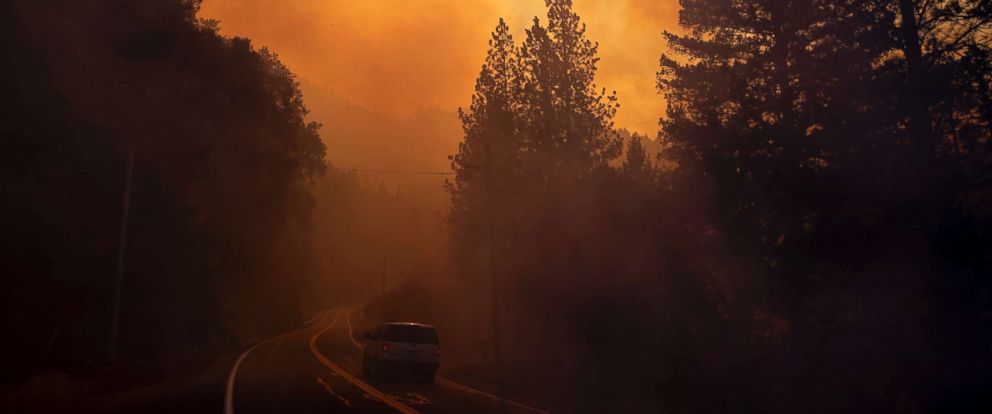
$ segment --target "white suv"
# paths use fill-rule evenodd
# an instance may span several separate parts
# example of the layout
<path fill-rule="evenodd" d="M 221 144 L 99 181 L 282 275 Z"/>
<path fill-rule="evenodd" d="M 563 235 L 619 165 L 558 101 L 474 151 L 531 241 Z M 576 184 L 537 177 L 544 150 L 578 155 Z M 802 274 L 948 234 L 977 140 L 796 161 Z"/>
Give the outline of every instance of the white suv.
<path fill-rule="evenodd" d="M 438 337 L 435 328 L 430 325 L 407 322 L 391 322 L 378 326 L 375 331 L 363 334 L 367 341 L 364 351 L 362 370 L 363 374 L 367 376 L 384 373 L 388 370 L 401 371 L 416 374 L 426 382 L 432 382 L 440 362 L 440 350 Z"/>

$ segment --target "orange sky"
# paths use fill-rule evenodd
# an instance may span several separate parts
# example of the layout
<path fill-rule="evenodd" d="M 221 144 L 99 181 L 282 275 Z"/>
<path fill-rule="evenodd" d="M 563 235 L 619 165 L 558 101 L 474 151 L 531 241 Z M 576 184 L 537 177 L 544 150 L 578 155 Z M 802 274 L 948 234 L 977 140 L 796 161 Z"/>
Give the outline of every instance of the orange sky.
<path fill-rule="evenodd" d="M 266 46 L 277 53 L 290 69 L 308 82 L 332 90 L 354 104 L 387 114 L 403 116 L 425 107 L 437 107 L 448 110 L 467 105 L 474 87 L 474 81 L 484 57 L 489 37 L 499 17 L 506 18 L 519 44 L 533 16 L 545 17 L 544 0 L 205 0 L 200 15 L 205 18 L 219 19 L 222 34 L 248 36 L 258 46 Z M 618 92 L 622 104 L 616 124 L 653 136 L 657 128 L 655 120 L 663 113 L 664 104 L 654 89 L 654 77 L 663 48 L 662 30 L 677 30 L 677 0 L 575 0 L 575 8 L 588 27 L 587 36 L 600 43 L 600 67 L 598 84 Z"/>

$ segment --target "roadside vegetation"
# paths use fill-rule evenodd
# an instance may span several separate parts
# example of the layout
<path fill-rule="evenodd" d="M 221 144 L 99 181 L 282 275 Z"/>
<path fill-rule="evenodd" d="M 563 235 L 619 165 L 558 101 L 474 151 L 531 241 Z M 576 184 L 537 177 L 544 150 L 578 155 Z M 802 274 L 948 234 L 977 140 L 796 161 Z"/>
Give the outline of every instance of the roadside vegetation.
<path fill-rule="evenodd" d="M 495 393 L 501 380 L 513 398 L 564 412 L 988 412 L 992 379 L 992 7 L 986 0 L 681 0 L 680 30 L 659 35 L 669 53 L 659 56 L 655 88 L 668 107 L 649 138 L 614 123 L 622 104 L 609 86 L 596 84 L 600 46 L 588 34 L 569 0 L 546 0 L 547 12 L 519 33 L 498 20 L 468 105 L 456 116 L 442 108 L 382 122 L 375 110 L 353 107 L 331 91 L 314 92 L 328 113 L 348 120 L 313 123 L 298 80 L 273 52 L 245 38 L 221 36 L 217 22 L 197 18 L 200 0 L 0 1 L 0 6 L 0 168 L 0 378 L 3 401 L 39 410 L 126 411 L 163 395 L 175 399 L 184 381 L 199 387 L 189 401 L 210 407 L 231 356 L 261 339 L 303 327 L 303 312 L 359 304 L 356 321 L 363 330 L 393 318 L 432 323 L 440 329 L 442 373 Z M 112 344 L 111 331 L 126 165 L 130 152 L 134 158 L 118 337 Z M 327 148 L 378 160 L 362 168 L 327 153 Z M 463 139 L 449 154 L 443 152 L 459 122 Z M 405 153 L 411 165 L 390 166 Z"/>

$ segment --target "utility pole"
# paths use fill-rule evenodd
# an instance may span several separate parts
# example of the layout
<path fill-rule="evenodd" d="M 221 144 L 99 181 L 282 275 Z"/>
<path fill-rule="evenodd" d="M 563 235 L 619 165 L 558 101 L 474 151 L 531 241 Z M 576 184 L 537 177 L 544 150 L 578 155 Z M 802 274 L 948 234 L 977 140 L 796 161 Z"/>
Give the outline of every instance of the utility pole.
<path fill-rule="evenodd" d="M 115 287 L 114 292 L 114 299 L 110 337 L 108 361 L 115 359 L 117 344 L 120 316 L 122 289 L 124 268 L 130 198 L 131 194 L 134 154 L 134 150 L 129 150 L 127 157 L 124 190 L 122 201 L 122 213 L 119 240 L 118 258 L 117 262 Z"/>
<path fill-rule="evenodd" d="M 487 202 L 487 221 L 489 245 L 489 268 L 491 283 L 491 307 L 493 338 L 493 356 L 497 390 L 499 398 L 499 412 L 506 412 L 505 391 L 501 355 L 499 308 L 498 278 L 495 258 L 497 249 L 495 241 L 494 224 L 494 200 L 492 153 L 492 145 L 487 138 L 486 145 L 486 157 L 485 161 Z"/>
<path fill-rule="evenodd" d="M 383 250 L 382 261 L 381 286 L 381 302 L 380 306 L 381 316 L 381 321 L 386 323 L 385 310 L 385 292 L 386 288 L 385 284 L 386 274 L 386 252 Z"/>

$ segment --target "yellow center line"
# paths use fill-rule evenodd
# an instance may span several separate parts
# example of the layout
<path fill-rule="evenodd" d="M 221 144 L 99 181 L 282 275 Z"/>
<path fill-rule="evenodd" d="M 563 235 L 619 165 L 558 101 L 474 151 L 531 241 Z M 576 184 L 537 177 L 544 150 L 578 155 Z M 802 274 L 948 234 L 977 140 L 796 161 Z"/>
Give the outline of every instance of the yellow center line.
<path fill-rule="evenodd" d="M 546 414 L 550 414 L 549 412 L 514 401 L 496 396 L 455 382 L 442 377 L 439 374 L 437 377 L 438 381 L 448 386 L 467 393 L 481 395 L 497 401 L 503 401 L 509 404 L 532 411 Z M 345 315 L 348 327 L 349 337 L 356 348 L 361 349 L 362 347 L 353 337 L 351 320 L 350 318 L 352 311 L 350 311 Z"/>
<path fill-rule="evenodd" d="M 356 341 L 353 335 L 353 330 L 350 317 L 352 312 L 350 309 L 346 315 L 346 319 L 348 327 L 349 338 L 356 348 L 361 349 L 363 349 L 362 348 L 361 344 Z"/>
<path fill-rule="evenodd" d="M 317 339 L 323 334 L 330 330 L 331 326 L 318 332 L 311 338 L 310 345 L 311 352 L 320 362 L 329 368 L 341 377 L 364 391 L 369 395 L 388 405 L 404 414 L 420 414 L 420 412 L 408 406 L 403 404 L 362 381 L 352 375 L 332 362 L 321 353 L 317 347 Z M 350 318 L 348 318 L 349 327 L 350 332 Z M 348 315 L 351 315 L 349 310 Z"/>
<path fill-rule="evenodd" d="M 502 401 L 512 405 L 532 411 L 546 414 L 550 414 L 550 412 L 533 407 L 507 399 L 496 396 L 458 383 L 439 376 L 438 375 L 437 380 L 446 385 L 464 392 L 472 394 L 476 394 L 484 396 L 496 401 Z"/>
<path fill-rule="evenodd" d="M 301 331 L 292 331 L 257 343 L 242 353 L 235 363 L 228 377 L 225 389 L 225 399 L 224 410 L 225 414 L 233 414 L 233 395 L 237 372 L 242 363 L 252 351 L 264 344 L 274 341 L 281 341 L 290 335 Z M 326 330 L 333 328 L 336 324 L 339 316 L 343 309 L 337 311 L 331 325 Z M 321 323 L 329 312 L 325 312 L 323 317 L 321 317 Z M 271 350 L 270 354 L 266 357 L 267 361 L 271 355 Z"/>
<path fill-rule="evenodd" d="M 327 382 L 322 379 L 319 375 L 316 379 L 319 384 L 323 386 L 326 391 L 338 399 L 344 404 L 348 407 L 355 407 L 349 400 L 341 396 L 334 391 Z"/>

